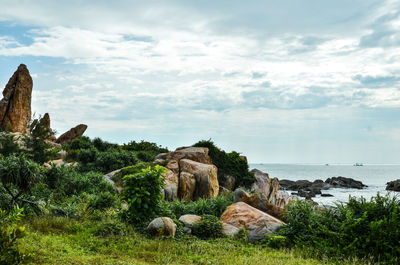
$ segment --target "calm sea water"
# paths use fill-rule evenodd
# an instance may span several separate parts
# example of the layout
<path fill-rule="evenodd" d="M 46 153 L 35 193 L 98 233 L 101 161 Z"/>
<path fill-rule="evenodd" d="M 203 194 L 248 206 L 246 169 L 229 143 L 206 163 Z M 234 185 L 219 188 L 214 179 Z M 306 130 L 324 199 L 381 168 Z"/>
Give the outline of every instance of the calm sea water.
<path fill-rule="evenodd" d="M 277 177 L 278 179 L 301 180 L 307 180 L 312 181 L 319 179 L 325 180 L 330 177 L 342 176 L 352 178 L 363 182 L 368 188 L 362 190 L 352 189 L 331 189 L 321 192 L 334 195 L 334 197 L 322 197 L 318 194 L 313 200 L 321 204 L 331 205 L 337 201 L 347 201 L 350 195 L 358 197 L 362 196 L 368 199 L 375 195 L 379 192 L 381 195 L 386 194 L 386 183 L 393 180 L 400 179 L 400 165 L 366 165 L 362 166 L 344 165 L 330 165 L 292 164 L 250 164 L 251 169 L 256 168 L 264 172 L 268 173 L 270 177 Z M 400 192 L 392 192 L 393 195 L 400 196 Z"/>

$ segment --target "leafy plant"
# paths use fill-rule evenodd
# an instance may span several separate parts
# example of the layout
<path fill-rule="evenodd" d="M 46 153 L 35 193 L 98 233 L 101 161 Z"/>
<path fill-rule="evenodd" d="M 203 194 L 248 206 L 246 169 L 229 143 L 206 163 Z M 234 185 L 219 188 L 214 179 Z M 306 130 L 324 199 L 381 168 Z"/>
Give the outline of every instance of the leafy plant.
<path fill-rule="evenodd" d="M 201 221 L 197 222 L 198 223 L 193 224 L 192 230 L 192 234 L 202 239 L 214 238 L 223 237 L 222 228 L 222 221 L 220 221 L 218 217 L 211 215 L 203 215 Z"/>
<path fill-rule="evenodd" d="M 209 149 L 209 155 L 213 163 L 218 169 L 218 181 L 223 184 L 225 175 L 230 175 L 234 177 L 236 181 L 235 187 L 243 186 L 248 187 L 255 181 L 254 173 L 249 172 L 248 162 L 240 157 L 240 154 L 234 151 L 230 153 L 227 153 L 219 148 L 210 140 L 201 140 L 192 146 L 199 147 L 205 147 Z"/>
<path fill-rule="evenodd" d="M 0 263 L 5 265 L 10 264 L 19 264 L 23 263 L 28 256 L 21 252 L 18 247 L 18 240 L 24 236 L 25 228 L 24 226 L 19 226 L 18 223 L 23 215 L 23 209 L 15 207 L 9 212 L 0 209 Z"/>
<path fill-rule="evenodd" d="M 37 204 L 22 198 L 22 194 L 23 195 L 30 192 L 34 185 L 40 181 L 41 177 L 41 169 L 39 165 L 23 156 L 9 155 L 11 156 L 0 158 L 0 177 L 2 185 L 7 192 L 11 196 L 10 205 L 12 209 L 17 202 L 23 202 L 35 205 Z"/>
<path fill-rule="evenodd" d="M 0 133 L 0 154 L 4 155 L 2 156 L 7 156 L 13 154 L 20 154 L 22 151 L 17 142 L 14 141 L 14 135 L 13 135 L 6 131 L 4 131 Z"/>
<path fill-rule="evenodd" d="M 122 194 L 122 199 L 126 201 L 128 205 L 128 208 L 125 215 L 128 220 L 138 225 L 142 224 L 152 218 L 158 210 L 162 198 L 163 182 L 163 178 L 162 174 L 165 173 L 165 169 L 157 165 L 152 168 L 142 169 L 141 172 L 123 177 L 124 186 L 124 190 Z"/>

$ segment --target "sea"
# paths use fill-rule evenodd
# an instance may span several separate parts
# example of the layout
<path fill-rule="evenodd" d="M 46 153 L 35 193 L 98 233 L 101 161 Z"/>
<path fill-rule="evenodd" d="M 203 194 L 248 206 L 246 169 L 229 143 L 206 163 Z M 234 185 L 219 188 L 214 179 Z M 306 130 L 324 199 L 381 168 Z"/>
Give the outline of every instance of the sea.
<path fill-rule="evenodd" d="M 250 169 L 258 169 L 268 174 L 273 178 L 295 180 L 306 180 L 313 181 L 319 179 L 325 181 L 327 178 L 341 176 L 355 179 L 360 181 L 369 187 L 361 190 L 353 189 L 336 188 L 327 190 L 322 190 L 322 193 L 329 193 L 334 197 L 322 197 L 318 195 L 312 199 L 322 205 L 333 205 L 337 202 L 348 202 L 349 196 L 358 197 L 363 197 L 369 200 L 372 196 L 376 196 L 377 194 L 386 195 L 386 183 L 400 178 L 400 165 L 381 165 L 365 164 L 362 166 L 358 166 L 343 164 L 331 164 L 327 165 L 313 164 L 250 164 Z M 400 192 L 390 192 L 391 195 L 400 197 Z"/>

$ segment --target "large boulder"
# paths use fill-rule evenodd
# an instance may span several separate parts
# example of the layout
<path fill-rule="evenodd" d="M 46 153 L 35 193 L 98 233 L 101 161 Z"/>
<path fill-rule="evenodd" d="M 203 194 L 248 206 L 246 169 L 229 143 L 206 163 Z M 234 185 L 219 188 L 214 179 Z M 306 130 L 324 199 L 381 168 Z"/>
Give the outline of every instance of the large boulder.
<path fill-rule="evenodd" d="M 255 182 L 252 184 L 251 189 L 265 194 L 266 197 L 269 198 L 271 185 L 271 179 L 270 179 L 268 174 L 261 171 L 257 169 L 254 169 L 250 171 L 253 172 L 255 177 Z"/>
<path fill-rule="evenodd" d="M 184 231 L 188 233 L 191 233 L 191 230 L 194 224 L 200 222 L 202 218 L 201 216 L 190 214 L 185 214 L 187 215 L 182 215 L 179 219 L 180 222 L 183 223 L 184 227 Z"/>
<path fill-rule="evenodd" d="M 176 150 L 172 152 L 159 154 L 155 159 L 155 160 L 159 162 L 166 161 L 175 160 L 179 162 L 182 159 L 187 159 L 195 161 L 200 163 L 207 164 L 211 164 L 211 159 L 208 154 L 209 151 L 208 148 L 200 147 L 181 147 L 176 149 Z"/>
<path fill-rule="evenodd" d="M 234 202 L 243 202 L 248 204 L 251 206 L 271 215 L 279 219 L 281 219 L 283 216 L 284 211 L 284 207 L 279 207 L 269 202 L 264 194 L 260 193 L 249 194 L 245 191 L 240 188 L 239 188 L 235 190 L 234 195 Z"/>
<path fill-rule="evenodd" d="M 195 189 L 193 194 L 185 194 L 185 190 L 183 189 L 180 190 L 180 194 L 182 198 L 189 198 L 193 199 L 204 198 L 213 198 L 217 197 L 219 190 L 219 185 L 217 175 L 217 170 L 216 166 L 209 164 L 205 164 L 197 162 L 187 159 L 182 159 L 179 161 L 180 171 L 180 181 L 188 179 L 192 180 L 194 177 L 195 183 Z"/>
<path fill-rule="evenodd" d="M 164 178 L 164 198 L 169 201 L 173 201 L 173 200 L 178 198 L 178 178 L 176 174 L 172 171 L 168 169 L 166 169 L 166 173 L 163 174 Z"/>
<path fill-rule="evenodd" d="M 284 224 L 283 222 L 276 218 L 253 207 L 243 202 L 238 202 L 229 206 L 224 212 L 221 217 L 221 221 L 224 223 L 229 224 L 237 228 L 245 227 L 249 233 L 249 240 L 253 242 L 264 238 L 266 234 L 272 234 L 276 232 L 278 228 Z"/>
<path fill-rule="evenodd" d="M 396 191 L 400 191 L 400 179 L 396 179 L 398 180 L 392 181 L 387 183 L 386 190 Z"/>
<path fill-rule="evenodd" d="M 151 235 L 159 237 L 174 237 L 176 232 L 176 225 L 171 218 L 167 217 L 159 217 L 150 222 L 150 223 L 147 228 L 147 229 Z"/>
<path fill-rule="evenodd" d="M 87 125 L 83 124 L 80 124 L 75 127 L 64 133 L 60 136 L 57 138 L 56 143 L 63 144 L 69 143 L 70 142 L 76 138 L 83 135 L 87 128 Z"/>
<path fill-rule="evenodd" d="M 22 132 L 24 133 L 28 131 L 28 125 L 31 118 L 31 99 L 33 84 L 32 78 L 25 64 L 21 64 L 9 80 L 3 91 L 3 98 L 0 102 L 0 130 L 8 129 L 12 132 Z"/>

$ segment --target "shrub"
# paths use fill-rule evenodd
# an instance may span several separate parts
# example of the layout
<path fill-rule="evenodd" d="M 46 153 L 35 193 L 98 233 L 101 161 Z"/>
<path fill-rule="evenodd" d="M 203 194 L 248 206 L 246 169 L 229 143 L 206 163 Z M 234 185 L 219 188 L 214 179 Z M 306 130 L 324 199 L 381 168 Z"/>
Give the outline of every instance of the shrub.
<path fill-rule="evenodd" d="M 142 169 L 146 169 L 146 168 L 155 166 L 155 164 L 147 162 L 140 162 L 135 165 L 130 166 L 122 168 L 119 172 L 114 175 L 112 179 L 117 184 L 122 184 L 123 177 L 127 175 L 130 175 L 138 173 L 142 171 Z"/>
<path fill-rule="evenodd" d="M 91 209 L 102 210 L 116 206 L 117 200 L 116 194 L 113 194 L 107 191 L 108 192 L 101 192 L 98 194 L 93 194 L 89 199 L 89 203 L 88 205 Z"/>
<path fill-rule="evenodd" d="M 242 186 L 249 187 L 255 180 L 254 174 L 251 172 L 249 172 L 249 168 L 247 162 L 241 158 L 239 153 L 235 152 L 227 153 L 219 148 L 210 140 L 201 140 L 192 146 L 199 147 L 205 147 L 209 149 L 209 154 L 213 163 L 218 169 L 218 178 L 219 182 L 223 184 L 225 174 L 233 176 L 236 180 L 236 187 Z"/>
<path fill-rule="evenodd" d="M 358 199 L 354 198 L 350 198 L 348 203 L 343 204 L 339 204 L 332 208 L 320 209 L 307 202 L 300 201 L 288 206 L 285 218 L 287 223 L 280 231 L 280 235 L 286 236 L 290 242 L 298 247 L 311 250 L 318 255 L 327 255 L 332 257 L 355 256 L 362 258 L 367 258 L 371 256 L 377 261 L 392 263 L 397 263 L 400 255 L 400 229 L 399 225 L 400 219 L 400 201 L 396 198 L 387 196 L 383 196 L 378 195 L 367 202 L 364 198 Z"/>
<path fill-rule="evenodd" d="M 193 225 L 192 230 L 192 234 L 202 239 L 214 238 L 223 237 L 222 228 L 222 221 L 220 221 L 218 217 L 211 215 L 203 215 L 201 221 L 198 222 Z"/>
<path fill-rule="evenodd" d="M 46 120 L 40 117 L 38 119 L 34 119 L 30 124 L 29 128 L 30 130 L 30 134 L 25 136 L 24 139 L 25 145 L 28 151 L 27 154 L 33 160 L 38 163 L 42 164 L 54 158 L 57 151 L 52 149 L 50 145 L 47 141 L 53 134 L 52 130 L 49 128 Z"/>
<path fill-rule="evenodd" d="M 39 165 L 23 156 L 9 155 L 11 156 L 0 158 L 0 176 L 2 185 L 7 192 L 11 196 L 10 205 L 12 209 L 17 202 L 23 202 L 27 203 L 34 204 L 34 203 L 24 199 L 20 197 L 25 194 L 30 192 L 34 185 L 40 181 L 41 177 L 41 169 Z"/>
<path fill-rule="evenodd" d="M 18 243 L 19 239 L 23 237 L 25 229 L 23 226 L 19 226 L 18 223 L 22 216 L 23 209 L 15 208 L 9 212 L 0 209 L 0 264 L 21 264 L 26 259 L 27 255 L 23 254 L 18 248 Z"/>
<path fill-rule="evenodd" d="M 22 153 L 22 151 L 19 146 L 18 143 L 14 142 L 14 136 L 11 134 L 7 132 L 1 132 L 0 135 L 0 154 L 2 154 L 4 156 L 8 156 L 12 154 L 18 154 Z"/>
<path fill-rule="evenodd" d="M 266 234 L 264 238 L 258 243 L 267 247 L 278 249 L 288 247 L 289 243 L 287 238 L 285 236 L 277 235 L 272 235 Z"/>
<path fill-rule="evenodd" d="M 103 237 L 108 236 L 126 236 L 128 233 L 128 229 L 124 224 L 119 222 L 115 220 L 110 220 L 112 221 L 105 221 L 101 222 L 96 226 L 94 231 L 93 233 L 94 235 Z"/>
<path fill-rule="evenodd" d="M 140 225 L 149 221 L 157 212 L 162 199 L 163 181 L 162 173 L 165 173 L 165 169 L 157 165 L 153 168 L 142 169 L 139 173 L 123 176 L 124 190 L 121 198 L 127 202 L 128 206 L 125 216 L 130 222 L 136 223 L 136 225 Z"/>
<path fill-rule="evenodd" d="M 201 198 L 196 201 L 192 201 L 187 203 L 183 201 L 179 201 L 177 200 L 173 202 L 169 203 L 170 210 L 178 217 L 179 217 L 185 214 L 208 215 L 212 215 L 218 217 L 220 217 L 225 210 L 229 205 L 233 204 L 233 193 L 228 194 L 230 195 L 224 196 L 219 196 L 215 198 L 209 199 Z"/>

